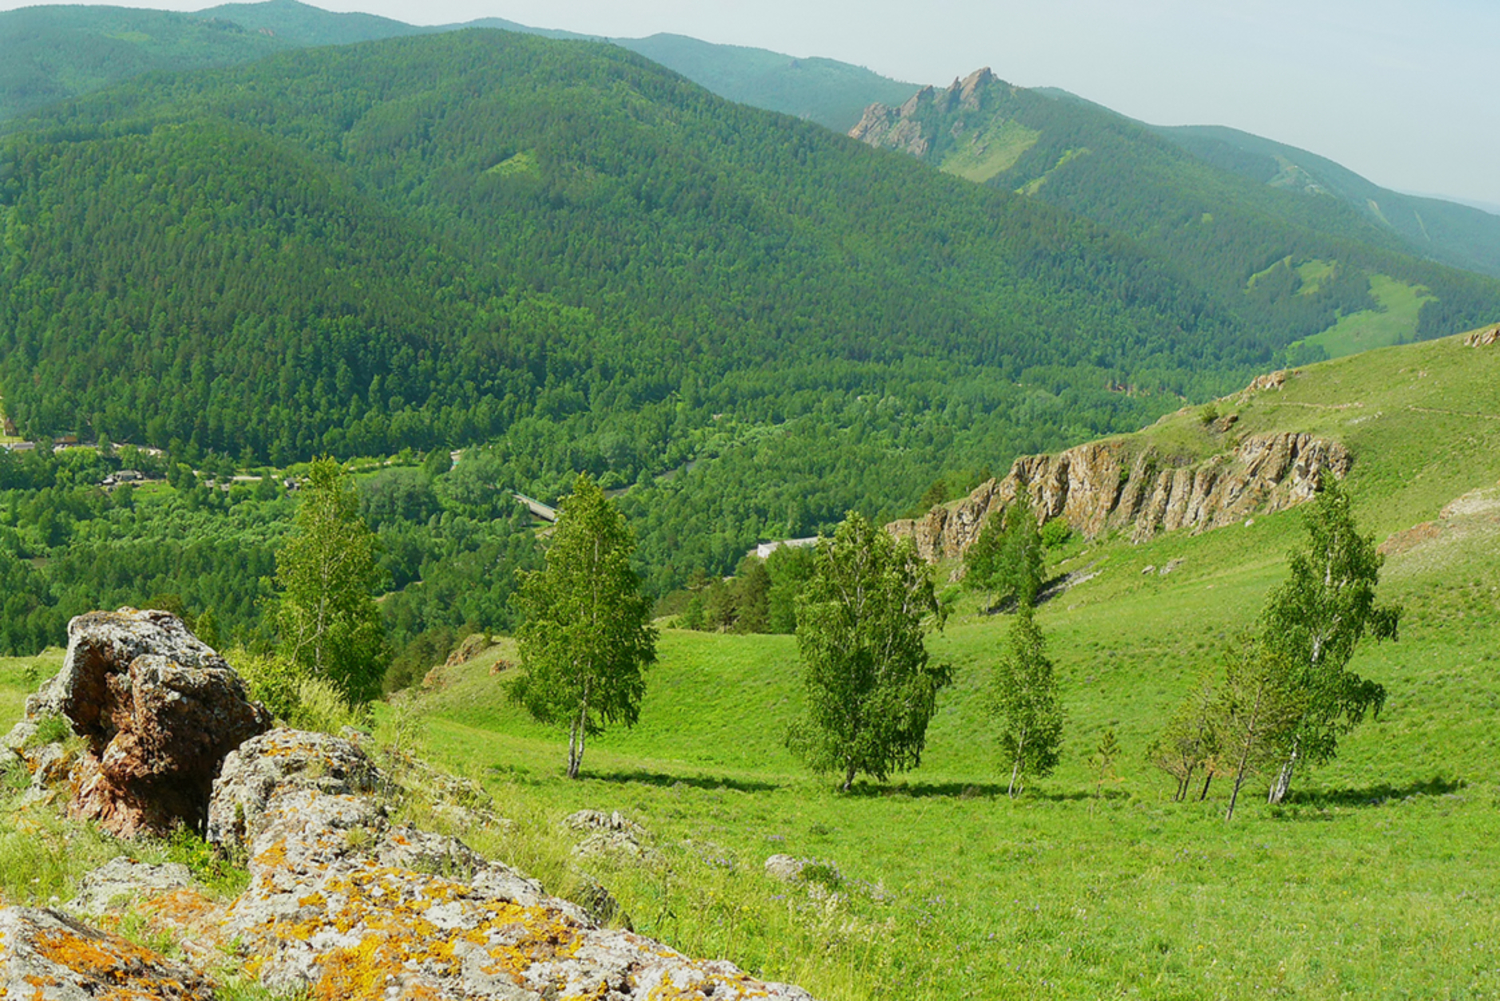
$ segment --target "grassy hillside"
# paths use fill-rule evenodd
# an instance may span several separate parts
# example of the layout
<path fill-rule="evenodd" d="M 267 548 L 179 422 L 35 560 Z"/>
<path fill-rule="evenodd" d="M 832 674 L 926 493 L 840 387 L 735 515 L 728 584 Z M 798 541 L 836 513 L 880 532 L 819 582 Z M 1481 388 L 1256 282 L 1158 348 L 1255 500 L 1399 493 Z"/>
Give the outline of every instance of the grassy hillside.
<path fill-rule="evenodd" d="M 509 645 L 448 674 L 445 687 L 423 699 L 429 752 L 485 777 L 495 791 L 556 816 L 581 807 L 621 810 L 653 831 L 672 867 L 588 862 L 623 900 L 637 927 L 802 983 L 825 998 L 1145 995 L 1159 997 L 1482 997 L 1495 990 L 1500 922 L 1487 903 L 1500 885 L 1486 859 L 1500 784 L 1492 723 L 1500 698 L 1494 670 L 1500 583 L 1500 416 L 1489 388 L 1500 373 L 1500 350 L 1468 349 L 1451 339 L 1361 354 L 1307 369 L 1280 391 L 1220 403 L 1241 415 L 1235 431 L 1302 430 L 1339 437 L 1357 456 L 1349 481 L 1362 527 L 1383 539 L 1398 532 L 1383 578 L 1382 598 L 1405 604 L 1400 641 L 1362 649 L 1354 668 L 1391 690 L 1386 712 L 1345 739 L 1336 762 L 1304 775 L 1289 804 L 1270 809 L 1253 793 L 1232 825 L 1222 822 L 1225 789 L 1214 787 L 1206 804 L 1171 804 L 1171 782 L 1140 759 L 1165 715 L 1239 628 L 1249 625 L 1302 530 L 1296 510 L 1195 536 L 1167 535 L 1137 547 L 1119 539 L 1071 543 L 1060 567 L 1092 566 L 1100 575 L 1044 607 L 1041 614 L 1069 718 L 1062 767 L 1015 803 L 1006 799 L 983 706 L 984 685 L 1007 623 L 967 605 L 930 644 L 959 676 L 931 730 L 922 768 L 884 786 L 863 784 L 849 797 L 802 773 L 778 739 L 801 700 L 792 638 L 665 632 L 638 728 L 611 733 L 590 746 L 582 782 L 562 780 L 563 743 L 507 705 L 493 662 L 515 657 Z M 837 864 L 839 897 L 831 904 L 765 878 L 760 863 L 778 851 Z M 1160 449 L 1213 451 L 1196 412 L 1184 410 L 1141 434 Z M 1100 798 L 1085 759 L 1106 727 L 1116 730 L 1126 755 Z M 1170 577 L 1140 571 L 1183 559 Z"/>
<path fill-rule="evenodd" d="M 874 109 L 854 133 L 873 145 L 906 150 L 943 171 L 1063 207 L 1130 236 L 1154 249 L 1224 308 L 1259 326 L 1290 331 L 1301 343 L 1290 359 L 1309 360 L 1370 346 L 1445 335 L 1482 322 L 1497 308 L 1500 284 L 1431 263 L 1429 257 L 1447 261 L 1370 216 L 1363 203 L 1339 197 L 1313 197 L 1300 188 L 1269 184 L 1211 156 L 1205 157 L 1103 107 L 1062 94 L 1016 88 L 982 70 L 948 89 L 927 89 L 901 111 Z M 1303 277 L 1309 264 L 1319 267 L 1317 281 Z M 1410 290 L 1419 286 L 1428 291 L 1420 302 Z"/>
<path fill-rule="evenodd" d="M 383 727 L 487 786 L 511 826 L 464 830 L 465 838 L 563 888 L 592 873 L 617 896 L 634 927 L 695 955 L 728 957 L 757 973 L 797 981 L 825 1000 L 1038 996 L 1475 998 L 1500 989 L 1500 919 L 1492 906 L 1500 878 L 1489 863 L 1500 787 L 1493 723 L 1500 701 L 1495 665 L 1500 638 L 1500 417 L 1491 388 L 1500 372 L 1500 348 L 1472 349 L 1450 339 L 1363 353 L 1305 369 L 1278 391 L 1219 401 L 1241 417 L 1235 431 L 1302 430 L 1340 438 L 1357 456 L 1349 481 L 1362 527 L 1391 542 L 1380 597 L 1405 604 L 1400 641 L 1362 649 L 1353 667 L 1389 688 L 1387 710 L 1345 739 L 1334 763 L 1302 775 L 1288 804 L 1271 809 L 1252 791 L 1226 826 L 1222 781 L 1203 803 L 1172 804 L 1172 782 L 1141 762 L 1144 746 L 1199 672 L 1214 666 L 1225 639 L 1250 622 L 1302 530 L 1295 510 L 1195 536 L 1166 535 L 1136 547 L 1119 538 L 1073 542 L 1052 557 L 1061 568 L 1093 567 L 1100 575 L 1043 607 L 1041 614 L 1069 720 L 1061 768 L 1008 801 L 983 706 L 984 687 L 1007 621 L 965 603 L 931 646 L 958 674 L 931 729 L 922 768 L 883 785 L 862 782 L 846 797 L 802 770 L 780 745 L 782 729 L 801 703 L 794 639 L 664 631 L 639 726 L 591 742 L 580 782 L 562 778 L 565 738 L 525 719 L 503 696 L 517 654 L 510 640 L 454 669 L 414 707 L 382 706 Z M 647 855 L 572 857 L 563 815 L 583 807 L 619 811 L 648 828 Z M 1189 408 L 1141 432 L 1138 443 L 1193 456 L 1223 447 Z M 16 713 L 26 688 L 58 665 L 56 654 L 0 662 L 0 726 Z M 44 883 L 8 889 L 13 897 L 66 892 L 77 870 L 118 850 L 85 835 L 79 859 L 51 858 Z M 1101 786 L 1084 761 L 1107 726 L 1124 745 L 1118 779 Z M 770 880 L 762 863 L 778 852 L 818 861 L 804 884 Z M 1169 577 L 1140 571 L 1182 559 Z"/>

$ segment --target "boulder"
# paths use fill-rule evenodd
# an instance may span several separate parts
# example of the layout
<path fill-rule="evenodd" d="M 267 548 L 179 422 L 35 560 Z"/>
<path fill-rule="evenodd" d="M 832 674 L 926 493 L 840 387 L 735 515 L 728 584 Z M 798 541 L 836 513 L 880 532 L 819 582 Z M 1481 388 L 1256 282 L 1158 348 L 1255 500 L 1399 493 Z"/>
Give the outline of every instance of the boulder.
<path fill-rule="evenodd" d="M 474 633 L 462 640 L 446 659 L 444 666 L 450 668 L 459 666 L 473 659 L 488 649 L 491 645 L 483 633 Z"/>
<path fill-rule="evenodd" d="M 175 863 L 156 865 L 143 863 L 121 856 L 82 877 L 79 881 L 75 898 L 67 903 L 66 908 L 76 914 L 102 915 L 121 902 L 134 902 L 140 897 L 158 894 L 188 886 L 192 883 L 192 875 L 187 866 Z"/>
<path fill-rule="evenodd" d="M 249 860 L 252 883 L 228 912 L 223 932 L 247 952 L 246 969 L 274 991 L 307 990 L 320 997 L 527 999 L 586 997 L 607 1001 L 644 997 L 810 1000 L 799 988 L 757 981 L 726 962 L 694 962 L 656 942 L 623 930 L 599 928 L 577 905 L 545 896 L 535 883 L 470 851 L 461 842 L 404 828 L 388 829 L 368 798 L 294 788 L 275 795 L 252 843 Z"/>
<path fill-rule="evenodd" d="M 39 721 L 54 715 L 67 719 L 73 733 L 86 738 L 86 749 L 76 763 L 64 754 L 51 755 L 69 766 L 66 775 L 52 775 L 34 752 L 26 752 L 34 774 L 51 783 L 65 777 L 71 780 L 70 812 L 79 818 L 97 820 L 107 832 L 127 838 L 143 832 L 162 835 L 183 824 L 200 829 L 205 821 L 212 781 L 225 754 L 245 738 L 268 728 L 271 719 L 263 707 L 249 701 L 242 681 L 217 653 L 190 633 L 180 619 L 166 612 L 123 609 L 116 612 L 95 612 L 76 617 L 69 624 L 69 646 L 61 671 L 27 701 L 27 715 L 6 740 L 24 743 L 37 733 Z"/>
<path fill-rule="evenodd" d="M 354 797 L 373 793 L 387 785 L 384 775 L 357 744 L 350 740 L 321 733 L 278 728 L 249 739 L 227 755 L 213 787 L 208 813 L 206 840 L 232 849 L 243 849 L 253 842 L 267 819 L 269 802 L 280 794 L 296 790 L 311 790 L 334 796 Z"/>
<path fill-rule="evenodd" d="M 205 978 L 191 970 L 171 963 L 157 954 L 118 937 L 92 929 L 56 911 L 11 906 L 0 910 L 0 997 L 41 1001 L 92 1001 L 96 999 L 153 999 L 157 1001 L 212 1001 L 215 995 Z"/>
<path fill-rule="evenodd" d="M 801 880 L 807 861 L 784 854 L 776 854 L 767 858 L 765 862 L 765 870 L 768 876 L 781 882 L 795 882 Z"/>

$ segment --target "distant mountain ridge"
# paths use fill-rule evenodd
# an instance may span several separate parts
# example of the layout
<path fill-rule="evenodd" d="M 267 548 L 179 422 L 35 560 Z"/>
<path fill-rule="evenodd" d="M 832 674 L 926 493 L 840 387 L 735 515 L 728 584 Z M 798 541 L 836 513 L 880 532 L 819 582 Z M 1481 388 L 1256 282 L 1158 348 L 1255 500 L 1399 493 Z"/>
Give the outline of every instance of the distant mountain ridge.
<path fill-rule="evenodd" d="M 670 33 L 625 40 L 531 27 L 497 17 L 458 24 L 422 27 L 370 14 L 330 12 L 292 0 L 266 0 L 260 3 L 230 3 L 188 14 L 111 7 L 43 6 L 0 13 L 0 121 L 153 70 L 178 70 L 232 65 L 291 48 L 353 43 L 471 28 L 510 30 L 556 39 L 611 41 L 688 77 L 721 97 L 812 121 L 839 132 L 848 132 L 872 103 L 901 107 L 919 88 L 834 59 L 794 57 L 762 49 L 710 43 Z M 1405 252 L 1500 278 L 1500 215 L 1450 200 L 1409 195 L 1383 189 L 1327 159 L 1250 134 L 1215 126 L 1147 127 L 1208 162 L 1260 182 L 1314 194 L 1331 193 L 1400 240 Z M 1036 88 L 1032 93 L 1109 110 L 1057 88 Z"/>

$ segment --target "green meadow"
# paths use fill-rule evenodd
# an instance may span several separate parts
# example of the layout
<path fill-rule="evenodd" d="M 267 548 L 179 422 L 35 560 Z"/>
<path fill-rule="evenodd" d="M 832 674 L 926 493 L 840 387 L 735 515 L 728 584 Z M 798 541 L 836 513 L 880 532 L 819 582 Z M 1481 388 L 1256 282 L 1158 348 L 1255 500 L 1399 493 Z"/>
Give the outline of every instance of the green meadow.
<path fill-rule="evenodd" d="M 471 663 L 437 672 L 432 689 L 379 708 L 379 731 L 412 734 L 425 757 L 481 781 L 511 825 L 456 829 L 475 845 L 574 895 L 594 877 L 619 900 L 618 920 L 694 955 L 728 958 L 763 977 L 798 982 L 822 1000 L 978 998 L 1500 998 L 1500 868 L 1493 863 L 1500 822 L 1500 444 L 1500 349 L 1467 349 L 1452 339 L 1337 359 L 1293 376 L 1282 391 L 1220 400 L 1215 410 L 1240 416 L 1228 435 L 1215 435 L 1196 407 L 1169 416 L 1134 438 L 1168 455 L 1205 456 L 1230 446 L 1234 436 L 1273 430 L 1307 431 L 1341 439 L 1356 456 L 1348 482 L 1363 529 L 1390 543 L 1380 595 L 1405 605 L 1398 642 L 1362 647 L 1353 668 L 1389 689 L 1386 711 L 1344 738 L 1335 762 L 1300 774 L 1287 804 L 1266 806 L 1264 778 L 1247 788 L 1232 824 L 1223 821 L 1228 781 L 1216 780 L 1202 802 L 1172 803 L 1174 781 L 1144 763 L 1145 747 L 1200 673 L 1215 667 L 1228 640 L 1252 623 L 1302 532 L 1296 509 L 1196 535 L 1074 540 L 1050 554 L 1050 570 L 1096 573 L 1039 610 L 1068 718 L 1062 766 L 1009 800 L 984 696 L 1007 622 L 966 594 L 929 649 L 956 669 L 917 770 L 840 795 L 831 780 L 808 774 L 781 744 L 802 698 L 793 637 L 720 635 L 663 628 L 639 725 L 591 741 L 578 782 L 565 779 L 566 735 L 534 724 L 505 698 L 517 653 L 508 639 Z M 575 858 L 563 817 L 581 808 L 617 811 L 646 828 L 645 853 Z M 0 662 L 0 714 L 17 714 L 30 658 Z M 1086 761 L 1107 728 L 1124 748 L 1114 774 L 1101 777 Z M 772 853 L 812 860 L 803 882 L 777 882 L 763 868 Z"/>

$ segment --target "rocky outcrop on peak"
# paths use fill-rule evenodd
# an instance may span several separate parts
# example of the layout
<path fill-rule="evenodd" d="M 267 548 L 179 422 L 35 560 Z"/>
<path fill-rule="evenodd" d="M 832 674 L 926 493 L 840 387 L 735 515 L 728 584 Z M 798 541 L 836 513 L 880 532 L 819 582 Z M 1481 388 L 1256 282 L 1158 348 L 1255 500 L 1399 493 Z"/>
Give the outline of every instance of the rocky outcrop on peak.
<path fill-rule="evenodd" d="M 1185 529 L 1197 532 L 1239 522 L 1254 514 L 1279 511 L 1310 500 L 1324 471 L 1343 478 L 1352 464 L 1352 456 L 1342 444 L 1306 434 L 1288 432 L 1247 436 L 1230 451 L 1199 462 L 1175 462 L 1149 447 L 1133 453 L 1124 441 L 1093 442 L 1056 454 L 1018 458 L 1005 478 L 987 481 L 954 506 L 933 508 L 925 517 L 892 522 L 886 529 L 897 538 L 913 538 L 920 556 L 932 562 L 961 556 L 978 537 L 987 518 L 1011 505 L 1024 490 L 1041 524 L 1061 518 L 1074 530 L 1092 539 L 1119 530 L 1138 542 L 1163 532 Z"/>
<path fill-rule="evenodd" d="M 0 910 L 0 997 L 41 1001 L 95 1001 L 99 999 L 153 999 L 157 1001 L 212 1001 L 216 996 L 205 977 L 127 940 L 86 926 L 55 910 L 9 907 Z"/>
<path fill-rule="evenodd" d="M 924 87 L 898 108 L 878 103 L 869 106 L 861 119 L 849 133 L 851 137 L 872 146 L 897 150 L 923 158 L 934 148 L 936 119 L 958 112 L 975 112 L 980 111 L 986 88 L 1001 82 L 987 66 L 941 90 L 930 86 Z"/>
<path fill-rule="evenodd" d="M 1471 332 L 1465 337 L 1464 345 L 1468 347 L 1481 347 L 1490 346 L 1500 343 L 1500 323 L 1493 326 Z"/>

